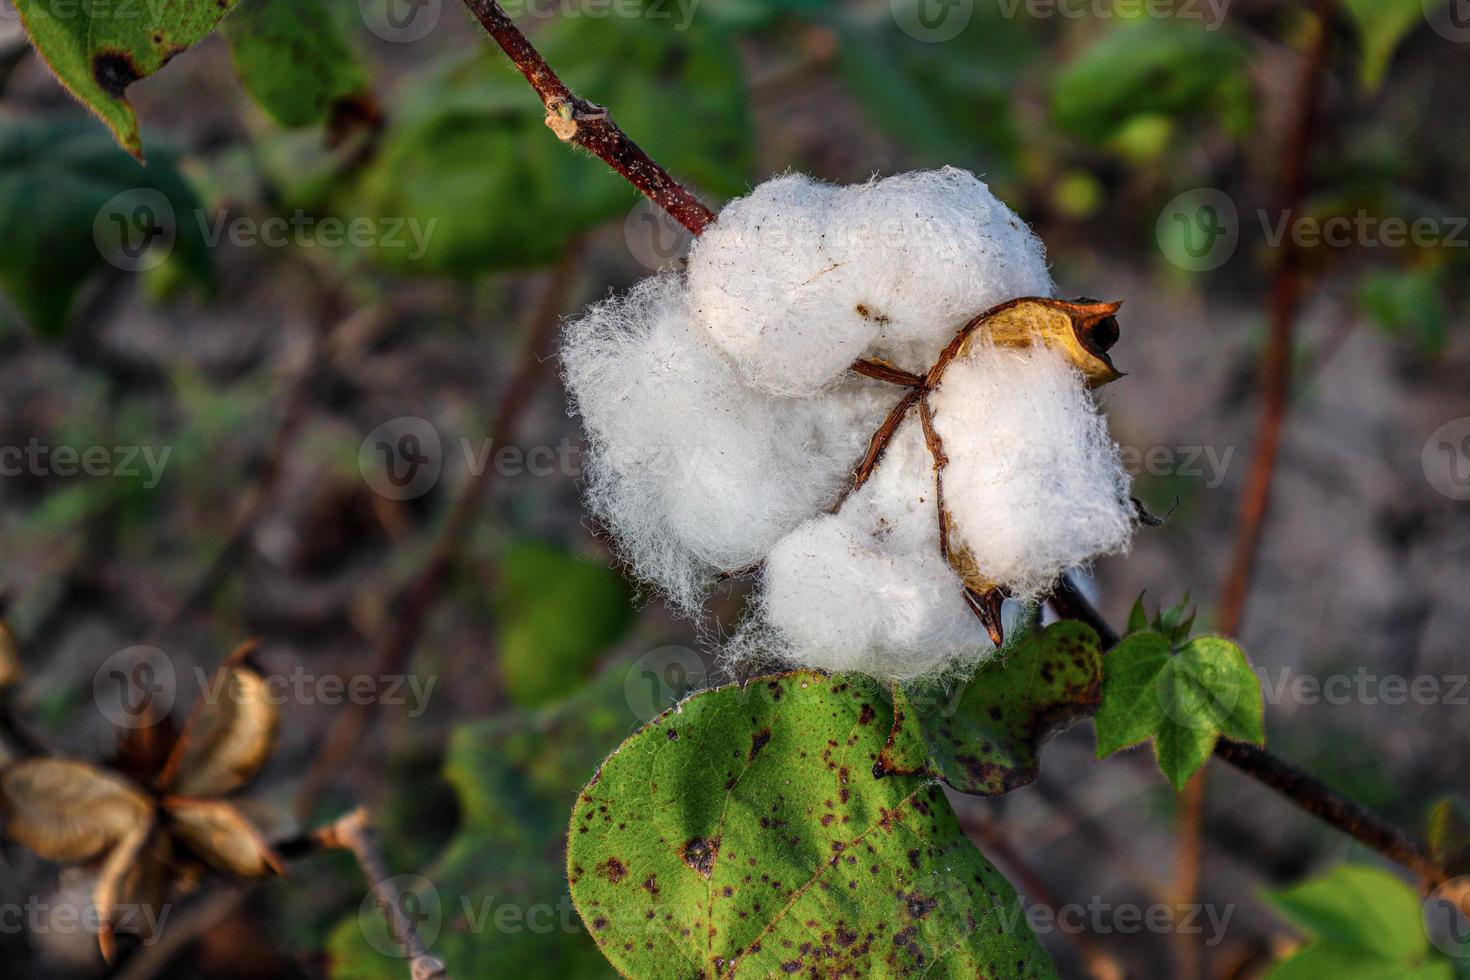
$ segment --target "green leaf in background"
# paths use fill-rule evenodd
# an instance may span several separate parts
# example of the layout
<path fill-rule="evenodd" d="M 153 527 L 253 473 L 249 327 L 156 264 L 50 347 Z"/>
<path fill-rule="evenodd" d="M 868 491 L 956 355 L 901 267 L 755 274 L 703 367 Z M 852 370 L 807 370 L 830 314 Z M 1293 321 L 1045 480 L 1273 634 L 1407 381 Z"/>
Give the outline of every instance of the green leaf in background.
<path fill-rule="evenodd" d="M 196 217 L 201 206 L 193 189 L 178 171 L 171 154 L 160 152 L 146 168 L 122 151 L 90 120 L 75 117 L 46 120 L 0 118 L 0 286 L 38 332 L 53 337 L 64 329 L 77 291 L 87 277 L 109 263 L 135 270 L 150 268 L 168 260 L 196 284 L 213 285 L 212 258 Z"/>
<path fill-rule="evenodd" d="M 1274 980 L 1452 980 L 1453 966 L 1431 947 L 1422 919 L 1422 901 L 1416 892 L 1393 875 L 1370 866 L 1342 865 L 1319 877 L 1285 889 L 1265 892 L 1266 900 L 1315 941 L 1280 964 L 1269 975 Z"/>
<path fill-rule="evenodd" d="M 913 735 L 905 739 L 895 732 L 879 759 L 884 772 L 928 775 L 939 778 L 958 791 L 982 795 L 1001 795 L 1034 781 L 1038 773 L 1040 749 L 1053 734 L 1094 711 L 1101 699 L 1104 660 L 1096 632 L 1082 623 L 1061 620 L 979 667 L 957 698 L 946 705 L 899 693 L 895 707 L 896 727 L 912 729 Z M 917 755 L 906 759 L 899 754 L 904 747 L 918 747 Z"/>
<path fill-rule="evenodd" d="M 321 122 L 367 90 L 365 73 L 323 0 L 238 0 L 240 6 L 223 24 L 220 30 L 230 46 L 237 71 L 252 96 L 276 121 L 287 127 L 299 127 Z"/>
<path fill-rule="evenodd" d="M 382 148 L 363 178 L 356 207 L 381 222 L 409 220 L 428 232 L 428 249 L 421 255 L 408 248 L 379 248 L 376 255 L 400 273 L 467 277 L 554 261 L 572 237 L 610 219 L 625 216 L 638 200 L 637 193 L 601 161 L 569 150 L 546 129 L 542 107 L 498 51 L 485 51 L 423 82 L 392 112 Z M 750 169 L 751 145 L 740 66 L 727 35 L 692 25 L 686 31 L 670 31 L 665 21 L 642 18 L 582 19 L 551 21 L 535 37 L 550 63 L 569 66 L 563 76 L 579 93 L 610 107 L 620 125 L 675 175 L 699 188 L 723 194 L 743 193 Z"/>
<path fill-rule="evenodd" d="M 1229 134 L 1240 135 L 1249 129 L 1255 108 L 1248 72 L 1249 51 L 1244 44 L 1224 31 L 1209 31 L 1174 19 L 1147 17 L 1114 26 L 1061 71 L 1054 83 L 1051 95 L 1052 116 L 1062 128 L 1092 143 L 1103 144 L 1117 136 L 1131 122 L 1142 117 L 1208 115 L 1220 118 Z"/>
<path fill-rule="evenodd" d="M 1152 738 L 1158 765 L 1178 792 L 1209 757 L 1220 736 L 1257 744 L 1264 744 L 1264 703 L 1260 682 L 1240 647 L 1220 637 L 1196 637 L 1175 650 L 1165 635 L 1151 630 L 1128 635 L 1105 659 L 1102 703 L 1095 718 L 1099 759 Z"/>
<path fill-rule="evenodd" d="M 435 866 L 425 873 L 437 897 L 439 928 L 430 945 L 448 964 L 451 976 L 470 978 L 554 976 L 582 980 L 611 980 L 615 975 L 586 932 L 571 903 L 565 873 L 566 817 L 587 777 L 606 753 L 638 723 L 624 696 L 627 665 L 617 665 L 559 705 L 537 712 L 511 715 L 459 726 L 451 737 L 445 771 L 460 800 L 462 825 Z M 339 925 L 329 944 L 333 980 L 401 980 L 407 971 L 403 959 L 382 951 L 395 948 L 372 909 Z"/>
<path fill-rule="evenodd" d="M 1422 351 L 1433 355 L 1443 351 L 1449 340 L 1449 314 L 1443 295 L 1443 277 L 1438 267 L 1431 266 L 1404 270 L 1379 268 L 1371 269 L 1357 291 L 1358 306 L 1388 335 L 1408 338 Z"/>
<path fill-rule="evenodd" d="M 1014 88 L 1042 49 L 1023 18 L 1005 16 L 1001 7 L 990 0 L 977 2 L 969 21 L 958 35 L 939 43 L 928 43 L 908 35 L 899 26 L 925 16 L 922 6 L 929 0 L 895 0 L 892 14 L 885 3 L 880 16 L 867 19 L 845 10 L 837 26 L 841 39 L 837 52 L 839 75 L 871 119 L 912 151 L 924 165 L 958 165 L 985 172 L 989 180 L 1002 179 L 1017 170 L 1019 141 L 1014 106 Z"/>
<path fill-rule="evenodd" d="M 1013 888 L 963 835 L 940 786 L 922 777 L 875 778 L 872 771 L 891 726 L 892 711 L 873 681 L 799 671 L 699 693 L 645 726 L 608 759 L 578 800 L 572 817 L 568 858 L 572 895 L 603 952 L 626 977 L 819 975 L 828 976 L 1055 977 L 1054 967 L 1030 931 Z"/>
<path fill-rule="evenodd" d="M 496 604 L 500 633 L 500 667 L 508 695 L 518 704 L 532 708 L 555 700 L 581 684 L 601 654 L 625 633 L 635 617 L 632 597 L 623 577 L 605 566 L 545 545 L 527 542 L 511 548 L 500 562 Z"/>
<path fill-rule="evenodd" d="M 1369 91 L 1377 90 L 1382 84 L 1395 51 L 1412 29 L 1423 25 L 1433 6 L 1422 0 L 1344 0 L 1343 7 L 1357 30 L 1361 51 L 1359 78 L 1364 88 Z"/>
<path fill-rule="evenodd" d="M 237 0 L 169 0 L 165 2 L 93 2 L 81 0 L 13 0 L 32 43 L 65 88 L 100 117 L 127 151 L 141 159 L 142 145 L 134 111 L 124 95 L 128 85 L 157 71 L 168 61 L 209 34 Z"/>

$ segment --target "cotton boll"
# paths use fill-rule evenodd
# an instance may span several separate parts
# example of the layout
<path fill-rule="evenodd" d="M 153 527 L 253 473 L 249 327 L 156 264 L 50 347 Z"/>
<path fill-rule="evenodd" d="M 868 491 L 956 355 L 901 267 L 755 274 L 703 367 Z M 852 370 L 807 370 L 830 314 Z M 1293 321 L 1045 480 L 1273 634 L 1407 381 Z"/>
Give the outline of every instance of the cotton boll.
<path fill-rule="evenodd" d="M 936 673 L 956 661 L 973 661 L 994 648 L 963 600 L 961 582 L 940 555 L 932 467 L 916 418 L 901 427 L 876 474 L 835 513 L 808 521 L 778 543 L 766 561 L 759 610 L 769 630 L 763 636 L 788 662 L 831 671 L 857 671 L 895 681 Z M 736 648 L 757 646 L 747 639 Z"/>
<path fill-rule="evenodd" d="M 965 321 L 999 303 L 1020 296 L 1050 296 L 1054 289 L 1046 264 L 1044 246 L 1023 221 L 970 172 L 951 167 L 936 171 L 913 172 L 842 189 L 830 222 L 831 253 L 845 273 L 831 280 L 835 303 L 879 327 L 869 352 L 915 373 L 924 372 Z"/>
<path fill-rule="evenodd" d="M 833 301 L 837 281 L 848 274 L 829 249 L 827 223 L 839 190 L 801 175 L 788 175 L 763 183 L 748 196 L 730 203 L 695 243 L 689 258 L 688 279 L 691 305 L 698 320 L 748 383 L 767 392 L 785 395 L 813 392 L 840 376 L 874 338 L 878 325 L 853 315 L 851 309 Z"/>
<path fill-rule="evenodd" d="M 774 398 L 746 387 L 692 317 L 681 276 L 668 274 L 640 282 L 626 297 L 600 303 L 569 329 L 562 352 L 566 382 L 590 441 L 587 472 L 589 508 L 616 531 L 620 548 L 638 575 L 659 585 L 677 608 L 693 613 L 713 575 L 754 565 L 785 534 L 834 500 L 891 400 L 890 393 L 876 383 L 850 384 L 840 393 L 820 399 Z"/>
<path fill-rule="evenodd" d="M 1019 597 L 1036 598 L 1052 586 L 1063 571 L 1096 557 L 1127 550 L 1136 524 L 1129 494 L 1130 481 L 1105 423 L 1079 375 L 1058 352 L 1042 345 L 1017 350 L 980 343 L 948 366 L 938 391 L 931 397 L 935 426 L 949 461 L 943 472 L 945 501 L 958 542 L 971 549 L 980 574 Z"/>

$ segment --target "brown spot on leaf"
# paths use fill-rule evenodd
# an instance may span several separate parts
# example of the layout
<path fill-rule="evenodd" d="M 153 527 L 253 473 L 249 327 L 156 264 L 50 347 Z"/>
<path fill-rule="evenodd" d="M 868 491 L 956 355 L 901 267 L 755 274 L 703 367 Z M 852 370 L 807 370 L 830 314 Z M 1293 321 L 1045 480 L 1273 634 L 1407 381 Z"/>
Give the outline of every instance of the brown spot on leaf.
<path fill-rule="evenodd" d="M 617 857 L 609 857 L 606 861 L 599 863 L 595 869 L 598 875 L 604 878 L 611 884 L 618 884 L 627 874 L 627 868 Z"/>
<path fill-rule="evenodd" d="M 95 81 L 106 93 L 115 98 L 122 99 L 127 86 L 141 78 L 142 74 L 129 53 L 112 50 L 103 50 L 94 55 L 92 62 L 92 72 Z"/>
<path fill-rule="evenodd" d="M 765 728 L 760 731 L 752 735 L 752 744 L 748 757 L 752 762 L 762 749 L 769 743 L 772 734 L 770 728 Z"/>
<path fill-rule="evenodd" d="M 719 839 L 692 838 L 680 847 L 680 858 L 686 865 L 706 879 L 711 877 L 715 861 L 718 854 Z"/>

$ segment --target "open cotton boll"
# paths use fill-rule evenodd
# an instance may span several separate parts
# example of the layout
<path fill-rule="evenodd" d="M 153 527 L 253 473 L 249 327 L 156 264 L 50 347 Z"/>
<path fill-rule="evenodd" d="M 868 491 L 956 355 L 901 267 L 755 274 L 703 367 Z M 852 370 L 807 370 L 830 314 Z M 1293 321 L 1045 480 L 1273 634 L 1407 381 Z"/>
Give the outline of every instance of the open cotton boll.
<path fill-rule="evenodd" d="M 949 166 L 937 171 L 912 172 L 842 189 L 829 223 L 830 252 L 845 274 L 829 278 L 836 304 L 879 326 L 869 352 L 912 372 L 923 373 L 964 322 L 993 306 L 1019 296 L 1049 296 L 1055 291 L 1046 263 L 1044 246 L 1026 224 L 970 172 Z"/>
<path fill-rule="evenodd" d="M 936 673 L 957 661 L 974 661 L 994 648 L 963 600 L 961 582 L 940 554 L 932 468 L 916 418 L 908 421 L 891 443 L 883 467 L 835 513 L 809 520 L 779 542 L 768 557 L 763 571 L 760 611 L 767 628 L 761 635 L 765 645 L 742 638 L 733 649 L 738 660 L 751 648 L 775 649 L 787 661 L 830 671 L 857 671 L 895 681 Z"/>
<path fill-rule="evenodd" d="M 871 341 L 877 328 L 834 302 L 834 280 L 847 274 L 828 249 L 827 222 L 839 189 L 801 175 L 788 175 L 763 183 L 748 196 L 728 204 L 694 244 L 687 264 L 690 301 L 698 320 L 750 385 L 775 394 L 811 393 L 841 375 Z"/>
<path fill-rule="evenodd" d="M 827 506 L 850 476 L 853 459 L 861 455 L 871 431 L 881 419 L 892 396 L 876 383 L 847 385 L 843 393 L 820 399 L 775 398 L 748 388 L 692 318 L 681 276 L 668 274 L 643 281 L 627 295 L 594 306 L 568 330 L 562 353 L 566 383 L 588 436 L 588 507 L 616 531 L 619 545 L 636 574 L 659 585 L 677 607 L 692 613 L 714 574 L 754 565 L 787 532 Z"/>
<path fill-rule="evenodd" d="M 964 356 L 950 364 L 932 401 L 935 427 L 949 460 L 943 472 L 945 500 L 957 536 L 973 553 L 979 573 L 1019 598 L 1036 598 L 1053 585 L 1063 571 L 1099 556 L 1125 551 L 1137 524 L 1121 455 L 1079 373 L 1051 347 L 1002 348 L 979 342 Z"/>

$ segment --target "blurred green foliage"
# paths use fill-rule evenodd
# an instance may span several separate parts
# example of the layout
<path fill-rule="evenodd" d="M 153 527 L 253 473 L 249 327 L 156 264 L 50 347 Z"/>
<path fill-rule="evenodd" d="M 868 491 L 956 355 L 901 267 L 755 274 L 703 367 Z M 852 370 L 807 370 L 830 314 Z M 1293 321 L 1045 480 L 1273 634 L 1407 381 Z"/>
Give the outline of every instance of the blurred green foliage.
<path fill-rule="evenodd" d="M 34 119 L 0 117 L 0 281 L 9 297 L 39 333 L 54 337 L 64 329 L 79 289 L 88 278 L 111 260 L 149 262 L 164 248 L 187 277 L 207 287 L 213 284 L 213 260 L 195 217 L 200 205 L 196 194 L 178 170 L 175 154 L 159 148 L 146 168 L 121 150 L 92 120 L 70 117 Z"/>
<path fill-rule="evenodd" d="M 524 541 L 507 550 L 497 567 L 496 619 L 499 625 L 499 661 L 506 693 L 523 707 L 537 707 L 554 701 L 585 681 L 598 659 L 625 633 L 635 617 L 631 591 L 624 577 L 601 562 L 593 562 L 543 544 Z"/>

